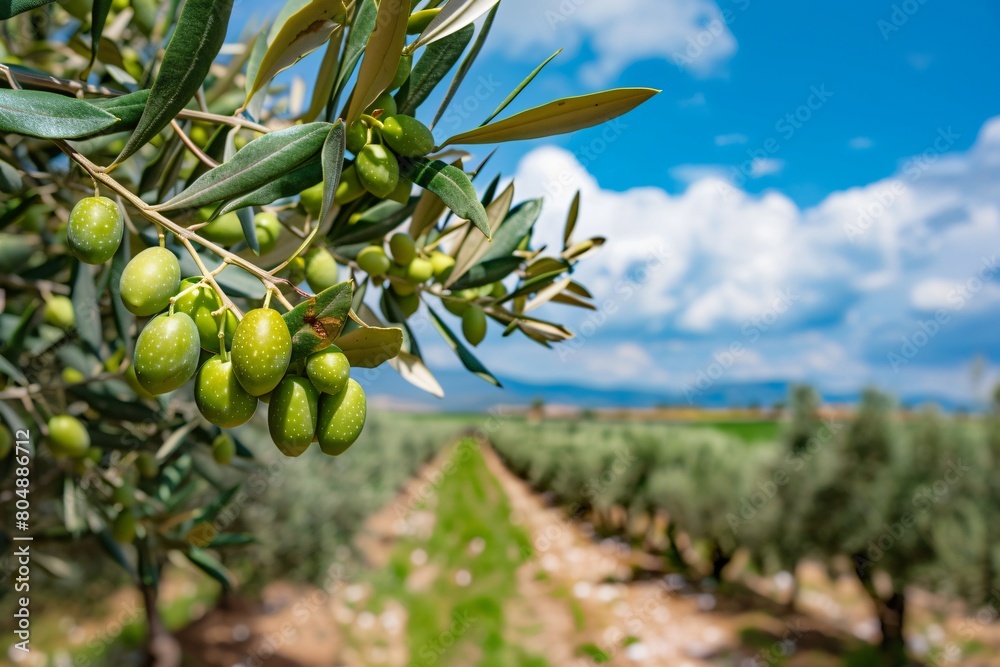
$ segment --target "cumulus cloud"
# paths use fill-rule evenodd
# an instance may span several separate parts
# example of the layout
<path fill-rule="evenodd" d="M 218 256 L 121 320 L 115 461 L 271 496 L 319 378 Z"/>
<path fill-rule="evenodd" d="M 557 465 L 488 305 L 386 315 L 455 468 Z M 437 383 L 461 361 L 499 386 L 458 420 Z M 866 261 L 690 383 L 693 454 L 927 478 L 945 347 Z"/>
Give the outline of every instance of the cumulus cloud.
<path fill-rule="evenodd" d="M 970 346 L 958 343 L 969 326 L 989 327 L 989 315 L 1000 301 L 1000 266 L 993 250 L 1000 235 L 1000 117 L 985 124 L 970 151 L 951 152 L 957 136 L 947 128 L 928 136 L 928 150 L 908 160 L 890 178 L 829 195 L 816 206 L 803 209 L 777 191 L 753 196 L 731 185 L 710 169 L 700 172 L 688 166 L 689 186 L 675 195 L 651 186 L 619 192 L 603 188 L 572 153 L 556 147 L 537 148 L 522 159 L 516 177 L 518 198 L 545 196 L 540 242 L 558 247 L 564 215 L 577 188 L 583 195 L 576 236 L 607 235 L 610 240 L 601 253 L 580 267 L 579 278 L 593 290 L 598 304 L 612 304 L 615 315 L 605 318 L 575 355 L 581 359 L 610 341 L 639 340 L 651 361 L 634 356 L 631 368 L 637 379 L 667 372 L 677 381 L 713 363 L 715 350 L 734 342 L 743 346 L 747 356 L 730 371 L 734 379 L 748 373 L 758 377 L 816 377 L 844 385 L 881 380 L 898 383 L 924 365 L 940 378 L 942 363 L 956 370 Z M 894 366 L 889 359 L 933 310 L 949 307 L 953 319 L 942 325 L 931 347 Z M 567 374 L 588 367 L 584 364 L 561 367 Z M 591 314 L 571 315 L 577 327 Z M 665 349 L 667 342 L 681 345 L 683 352 Z"/>
<path fill-rule="evenodd" d="M 645 59 L 663 58 L 698 75 L 711 75 L 736 52 L 736 42 L 717 3 L 711 0 L 620 0 L 616 2 L 600 2 L 596 0 L 505 0 L 497 15 L 493 30 L 500 35 L 489 44 L 515 57 L 546 55 L 560 46 L 576 53 L 585 41 L 595 55 L 580 72 L 588 84 L 599 85 L 612 79 L 631 63 Z"/>

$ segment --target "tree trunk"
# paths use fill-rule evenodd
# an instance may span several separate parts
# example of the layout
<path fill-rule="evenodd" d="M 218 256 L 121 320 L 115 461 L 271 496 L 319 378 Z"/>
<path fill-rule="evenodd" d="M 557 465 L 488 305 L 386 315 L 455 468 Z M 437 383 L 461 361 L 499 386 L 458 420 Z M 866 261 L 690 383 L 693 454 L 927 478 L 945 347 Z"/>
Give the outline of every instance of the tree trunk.
<path fill-rule="evenodd" d="M 724 552 L 720 545 L 716 544 L 713 546 L 712 557 L 712 577 L 717 581 L 721 582 L 722 578 L 722 572 L 732 559 L 732 555 Z"/>
<path fill-rule="evenodd" d="M 668 524 L 666 531 L 667 543 L 668 550 L 667 557 L 669 562 L 676 571 L 685 575 L 688 571 L 688 567 L 678 546 L 676 540 L 676 524 L 671 520 Z"/>
<path fill-rule="evenodd" d="M 146 667 L 180 667 L 181 661 L 181 651 L 179 643 L 166 628 L 162 621 L 156 606 L 157 592 L 155 588 L 144 583 L 141 587 L 147 620 L 148 632 L 146 649 L 147 653 Z"/>
<path fill-rule="evenodd" d="M 894 591 L 888 600 L 875 600 L 882 637 L 880 648 L 885 665 L 892 666 L 903 666 L 907 664 L 905 640 L 903 635 L 905 604 L 905 594 L 901 591 Z"/>

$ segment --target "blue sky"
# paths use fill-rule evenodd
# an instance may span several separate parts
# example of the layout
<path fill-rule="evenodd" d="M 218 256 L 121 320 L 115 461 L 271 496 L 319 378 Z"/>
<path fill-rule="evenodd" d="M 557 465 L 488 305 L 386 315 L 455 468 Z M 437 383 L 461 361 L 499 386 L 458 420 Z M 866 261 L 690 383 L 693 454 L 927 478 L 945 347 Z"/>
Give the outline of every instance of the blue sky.
<path fill-rule="evenodd" d="M 603 234 L 611 238 L 603 253 L 579 271 L 603 305 L 595 315 L 553 305 L 545 315 L 562 319 L 580 334 L 577 344 L 559 353 L 492 335 L 477 353 L 494 371 L 528 381 L 565 380 L 610 388 L 627 384 L 694 392 L 707 383 L 786 379 L 808 380 L 837 391 L 874 383 L 901 393 L 934 392 L 962 398 L 975 392 L 968 365 L 977 354 L 994 363 L 1000 356 L 1000 265 L 1000 117 L 998 80 L 1000 7 L 986 0 L 812 3 L 752 0 L 503 0 L 489 45 L 436 133 L 443 135 L 478 124 L 535 65 L 561 46 L 566 49 L 515 103 L 516 109 L 605 87 L 653 86 L 664 92 L 616 124 L 550 140 L 504 145 L 491 166 L 515 178 L 517 199 L 546 195 L 541 236 L 555 244 L 574 189 L 584 192 L 579 234 Z M 429 345 L 425 351 L 432 366 L 452 368 L 457 364 L 444 345 Z M 307 60 L 295 71 L 308 78 L 312 66 Z M 994 366 L 987 366 L 987 382 L 997 378 Z"/>

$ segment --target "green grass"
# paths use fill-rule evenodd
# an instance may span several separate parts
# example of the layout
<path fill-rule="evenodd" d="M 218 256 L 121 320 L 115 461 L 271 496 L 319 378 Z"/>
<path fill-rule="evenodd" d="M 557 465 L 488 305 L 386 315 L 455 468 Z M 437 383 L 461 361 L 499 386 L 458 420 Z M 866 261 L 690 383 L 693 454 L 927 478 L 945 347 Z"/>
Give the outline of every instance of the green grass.
<path fill-rule="evenodd" d="M 762 420 L 760 421 L 736 421 L 708 422 L 704 423 L 692 422 L 685 424 L 686 426 L 711 428 L 734 436 L 748 443 L 773 441 L 777 439 L 781 430 L 781 425 L 778 421 Z"/>
<path fill-rule="evenodd" d="M 446 477 L 438 491 L 433 532 L 427 540 L 405 539 L 394 547 L 390 566 L 374 579 L 376 605 L 388 599 L 397 599 L 408 609 L 407 643 L 410 665 L 475 665 L 479 667 L 504 667 L 510 665 L 548 667 L 544 659 L 527 654 L 521 647 L 511 644 L 505 606 L 517 593 L 516 570 L 531 553 L 528 535 L 509 521 L 510 508 L 505 494 L 488 470 L 475 441 L 462 441 L 453 453 L 454 472 Z M 412 570 L 410 556 L 416 548 L 427 552 L 429 566 L 438 568 L 438 574 L 428 590 L 415 593 L 407 588 L 407 578 Z M 483 539 L 484 548 L 478 555 L 470 554 L 470 544 Z M 468 572 L 471 578 L 467 585 L 460 585 L 455 576 L 462 571 Z M 476 662 L 466 662 L 474 655 Z"/>

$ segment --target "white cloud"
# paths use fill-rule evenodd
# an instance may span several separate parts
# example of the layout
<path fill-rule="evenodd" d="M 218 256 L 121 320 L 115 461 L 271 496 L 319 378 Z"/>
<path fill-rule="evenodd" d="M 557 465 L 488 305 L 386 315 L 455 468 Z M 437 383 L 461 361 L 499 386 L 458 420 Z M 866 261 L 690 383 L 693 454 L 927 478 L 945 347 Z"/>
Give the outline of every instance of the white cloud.
<path fill-rule="evenodd" d="M 1000 301 L 1000 268 L 989 269 L 1000 233 L 1000 116 L 984 125 L 973 147 L 965 152 L 924 151 L 920 158 L 903 162 L 898 173 L 881 181 L 831 194 L 815 206 L 803 209 L 777 191 L 754 196 L 734 187 L 712 170 L 689 165 L 671 173 L 690 184 L 676 196 L 651 186 L 619 192 L 604 189 L 571 152 L 550 146 L 535 149 L 521 160 L 516 177 L 518 198 L 546 197 L 536 245 L 559 246 L 563 219 L 577 188 L 583 200 L 575 236 L 607 235 L 609 239 L 602 252 L 582 265 L 576 274 L 607 310 L 572 359 L 581 362 L 623 340 L 654 340 L 663 343 L 659 352 L 644 344 L 651 358 L 631 361 L 636 377 L 668 372 L 674 383 L 710 364 L 720 341 L 744 344 L 749 354 L 731 377 L 751 372 L 757 377 L 819 377 L 842 387 L 881 379 L 905 385 L 921 365 L 948 355 L 948 336 L 961 340 L 963 320 L 987 315 Z M 965 286 L 967 303 L 923 355 L 897 372 L 890 370 L 885 356 L 933 310 L 946 305 L 954 290 Z M 577 329 L 596 314 L 562 310 L 549 313 Z M 565 375 L 588 372 L 586 362 L 557 365 Z M 538 373 L 553 374 L 552 364 L 538 357 Z M 666 346 L 685 340 L 683 352 Z"/>
<path fill-rule="evenodd" d="M 546 55 L 556 48 L 563 47 L 577 53 L 585 40 L 594 53 L 594 57 L 580 72 L 587 84 L 596 85 L 607 83 L 633 62 L 646 59 L 665 59 L 701 76 L 712 75 L 735 53 L 737 45 L 716 2 L 712 0 L 619 0 L 613 3 L 595 0 L 504 0 L 497 15 L 493 31 L 500 34 L 489 43 L 515 57 Z"/>
<path fill-rule="evenodd" d="M 757 178 L 778 173 L 784 168 L 784 161 L 779 159 L 771 158 L 754 158 L 751 164 L 750 175 L 753 178 Z"/>
<path fill-rule="evenodd" d="M 726 146 L 736 144 L 744 144 L 748 141 L 748 137 L 746 135 L 738 133 L 733 133 L 729 134 L 717 135 L 714 140 L 716 146 Z"/>
<path fill-rule="evenodd" d="M 669 172 L 672 178 L 684 184 L 690 184 L 708 178 L 724 179 L 728 170 L 722 165 L 688 164 L 683 164 L 675 167 L 671 168 Z"/>
<path fill-rule="evenodd" d="M 848 144 L 851 149 L 856 150 L 865 150 L 872 147 L 872 141 L 869 137 L 859 136 L 849 140 Z"/>

